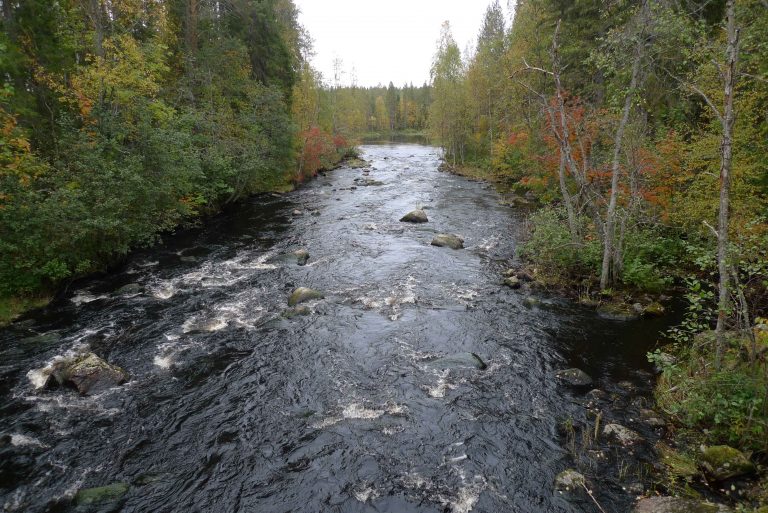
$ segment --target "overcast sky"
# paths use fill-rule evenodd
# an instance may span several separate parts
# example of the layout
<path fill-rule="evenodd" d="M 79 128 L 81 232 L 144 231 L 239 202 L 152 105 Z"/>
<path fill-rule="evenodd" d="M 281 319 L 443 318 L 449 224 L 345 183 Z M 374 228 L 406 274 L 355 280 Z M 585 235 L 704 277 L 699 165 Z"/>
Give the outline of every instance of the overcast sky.
<path fill-rule="evenodd" d="M 301 11 L 300 21 L 308 30 L 314 41 L 315 56 L 312 62 L 328 82 L 333 76 L 333 60 L 338 57 L 343 60 L 346 73 L 342 82 L 350 84 L 353 70 L 359 86 L 387 85 L 391 79 L 398 86 L 411 82 L 418 86 L 427 81 L 442 22 L 446 20 L 450 22 L 453 34 L 462 51 L 476 40 L 489 0 L 294 0 Z M 505 0 L 501 0 L 508 19 L 510 14 Z"/>

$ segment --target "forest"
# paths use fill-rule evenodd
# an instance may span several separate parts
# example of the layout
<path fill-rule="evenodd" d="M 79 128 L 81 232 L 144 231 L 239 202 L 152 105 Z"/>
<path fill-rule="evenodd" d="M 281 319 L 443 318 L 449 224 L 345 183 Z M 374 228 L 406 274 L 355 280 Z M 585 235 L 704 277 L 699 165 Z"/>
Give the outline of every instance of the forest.
<path fill-rule="evenodd" d="M 691 452 L 668 465 L 673 485 L 685 490 L 691 479 L 680 462 L 694 462 L 697 444 L 723 443 L 764 454 L 768 446 L 768 175 L 768 5 L 760 1 L 569 2 L 557 0 L 519 0 L 509 26 L 497 1 L 488 8 L 473 52 L 463 54 L 445 23 L 432 68 L 433 99 L 428 128 L 444 149 L 447 164 L 460 174 L 492 180 L 520 194 L 518 204 L 539 203 L 529 220 L 530 236 L 519 252 L 538 281 L 589 304 L 606 303 L 614 315 L 629 314 L 636 299 L 682 290 L 688 307 L 684 322 L 667 333 L 673 344 L 648 356 L 664 370 L 656 391 L 658 404 L 679 424 L 678 440 L 685 440 Z"/>
<path fill-rule="evenodd" d="M 293 0 L 0 0 L 0 325 L 46 303 L 84 277 L 108 272 L 138 249 L 155 246 L 180 228 L 204 225 L 210 217 L 246 200 L 279 196 L 359 155 L 360 143 L 398 135 L 427 137 L 441 150 L 442 170 L 491 183 L 527 218 L 514 260 L 521 276 L 543 289 L 620 320 L 659 315 L 678 298 L 684 313 L 681 323 L 664 332 L 648 359 L 660 371 L 653 397 L 672 427 L 667 446 L 657 446 L 665 480 L 655 490 L 698 500 L 704 498 L 691 483 L 702 481 L 700 446 L 724 447 L 717 456 L 728 457 L 757 474 L 737 511 L 764 513 L 768 499 L 768 169 L 768 4 L 763 0 L 517 0 L 508 19 L 498 0 L 490 3 L 473 46 L 461 49 L 446 21 L 436 45 L 428 83 L 357 85 L 354 72 L 337 58 L 332 76 L 324 76 L 312 65 L 313 43 Z M 381 185 L 366 172 L 348 190 Z M 517 290 L 521 285 L 514 272 L 507 284 Z"/>

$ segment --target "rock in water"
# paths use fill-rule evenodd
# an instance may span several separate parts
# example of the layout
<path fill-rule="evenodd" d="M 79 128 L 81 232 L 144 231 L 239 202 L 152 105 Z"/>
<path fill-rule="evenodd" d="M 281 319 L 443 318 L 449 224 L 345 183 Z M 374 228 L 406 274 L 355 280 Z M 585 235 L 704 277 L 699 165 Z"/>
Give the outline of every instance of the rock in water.
<path fill-rule="evenodd" d="M 573 387 L 588 387 L 592 386 L 593 382 L 592 378 L 587 373 L 580 369 L 576 368 L 572 368 L 559 371 L 556 373 L 556 377 L 560 380 Z"/>
<path fill-rule="evenodd" d="M 464 239 L 456 235 L 448 234 L 438 234 L 432 239 L 431 245 L 439 247 L 448 247 L 455 250 L 462 249 L 463 247 Z"/>
<path fill-rule="evenodd" d="M 574 491 L 583 488 L 586 484 L 586 479 L 582 474 L 572 469 L 567 469 L 557 475 L 555 479 L 555 489 L 559 491 Z"/>
<path fill-rule="evenodd" d="M 116 293 L 120 295 L 134 295 L 139 294 L 143 292 L 143 288 L 137 283 L 131 283 L 119 288 Z"/>
<path fill-rule="evenodd" d="M 300 305 L 293 308 L 286 309 L 282 314 L 284 318 L 289 319 L 300 316 L 306 316 L 311 314 L 311 309 L 304 305 Z"/>
<path fill-rule="evenodd" d="M 104 486 L 79 490 L 75 496 L 74 501 L 79 506 L 99 504 L 110 502 L 120 499 L 129 489 L 129 484 L 120 482 Z"/>
<path fill-rule="evenodd" d="M 428 218 L 425 212 L 421 209 L 417 209 L 407 214 L 400 219 L 401 222 L 416 223 L 428 223 Z"/>
<path fill-rule="evenodd" d="M 603 429 L 603 434 L 618 441 L 620 443 L 625 446 L 634 444 L 643 441 L 642 437 L 637 432 L 618 424 L 607 424 Z"/>
<path fill-rule="evenodd" d="M 504 282 L 505 285 L 513 289 L 519 289 L 522 285 L 520 279 L 515 276 L 512 276 L 505 279 Z"/>
<path fill-rule="evenodd" d="M 663 305 L 658 302 L 653 302 L 643 308 L 643 312 L 642 313 L 644 317 L 662 317 L 665 313 L 665 309 Z"/>
<path fill-rule="evenodd" d="M 476 354 L 471 352 L 445 356 L 429 362 L 429 365 L 433 367 L 442 369 L 461 368 L 475 368 L 479 370 L 485 370 L 487 367 L 486 363 Z"/>
<path fill-rule="evenodd" d="M 694 500 L 672 497 L 652 497 L 642 499 L 638 502 L 631 513 L 729 513 L 731 510 L 725 506 L 711 503 Z"/>
<path fill-rule="evenodd" d="M 713 446 L 704 448 L 700 459 L 702 468 L 707 476 L 715 481 L 721 481 L 735 477 L 750 474 L 755 471 L 755 466 L 742 452 L 732 447 L 722 445 L 720 446 Z"/>
<path fill-rule="evenodd" d="M 323 299 L 324 295 L 319 291 L 304 287 L 300 287 L 295 290 L 291 295 L 288 300 L 288 306 L 295 306 L 300 303 L 312 300 L 319 299 Z"/>
<path fill-rule="evenodd" d="M 639 312 L 632 306 L 622 303 L 607 303 L 599 306 L 597 309 L 598 316 L 605 319 L 619 321 L 629 321 L 638 319 L 640 316 Z"/>
<path fill-rule="evenodd" d="M 305 249 L 300 249 L 294 252 L 295 257 L 296 256 L 298 265 L 303 266 L 306 264 L 310 257 L 309 252 Z"/>
<path fill-rule="evenodd" d="M 65 370 L 65 382 L 74 385 L 77 390 L 83 395 L 87 395 L 90 393 L 99 392 L 124 383 L 128 380 L 129 376 L 124 370 L 103 360 L 94 354 L 90 353 L 78 359 L 70 366 Z"/>

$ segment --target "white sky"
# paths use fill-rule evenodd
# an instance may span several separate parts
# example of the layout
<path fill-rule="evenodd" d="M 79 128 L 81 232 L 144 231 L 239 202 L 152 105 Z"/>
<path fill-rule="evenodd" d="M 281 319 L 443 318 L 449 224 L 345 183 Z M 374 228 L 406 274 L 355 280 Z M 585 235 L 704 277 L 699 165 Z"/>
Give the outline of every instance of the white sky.
<path fill-rule="evenodd" d="M 294 0 L 300 11 L 300 22 L 306 27 L 314 41 L 314 65 L 329 82 L 333 76 L 333 60 L 342 58 L 345 72 L 342 83 L 351 84 L 353 67 L 359 86 L 387 85 L 391 79 L 397 87 L 409 83 L 419 86 L 429 79 L 429 72 L 439 36 L 442 22 L 446 20 L 450 22 L 454 37 L 463 52 L 469 43 L 474 46 L 489 0 Z M 505 10 L 509 25 L 510 13 L 505 0 L 501 2 Z"/>

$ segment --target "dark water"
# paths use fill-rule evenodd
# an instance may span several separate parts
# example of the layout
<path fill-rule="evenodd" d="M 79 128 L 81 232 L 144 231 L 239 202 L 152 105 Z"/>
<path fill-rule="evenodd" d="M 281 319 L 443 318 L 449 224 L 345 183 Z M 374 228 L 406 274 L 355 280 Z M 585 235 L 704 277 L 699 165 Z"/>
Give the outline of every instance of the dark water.
<path fill-rule="evenodd" d="M 76 511 L 71 499 L 77 489 L 123 482 L 131 487 L 119 501 L 90 509 L 132 512 L 566 512 L 598 510 L 587 496 L 568 498 L 551 489 L 556 473 L 575 464 L 568 440 L 556 426 L 565 419 L 587 423 L 586 396 L 569 391 L 554 380 L 552 372 L 576 364 L 592 374 L 612 396 L 600 408 L 648 436 L 654 435 L 630 420 L 653 382 L 644 356 L 665 321 L 621 323 L 599 320 L 591 310 L 546 297 L 539 306 L 525 307 L 526 292 L 500 287 L 501 274 L 514 255 L 522 215 L 500 204 L 498 195 L 486 185 L 438 172 L 438 150 L 423 145 L 364 146 L 364 157 L 373 163 L 372 177 L 385 185 L 349 189 L 362 171 L 342 168 L 284 197 L 261 197 L 207 223 L 204 228 L 176 235 L 156 249 L 135 255 L 123 270 L 107 278 L 88 281 L 44 311 L 0 333 L 0 503 L 8 511 Z M 26 373 L 76 348 L 87 348 L 131 372 L 131 382 L 95 397 L 81 397 L 71 391 L 34 392 Z M 642 467 L 623 448 L 604 446 L 604 463 L 582 467 L 594 484 L 595 495 L 607 512 L 628 511 L 633 497 L 621 489 L 638 478 L 624 466 Z M 283 320 L 288 295 L 296 285 L 324 290 L 327 298 L 311 304 L 312 315 Z M 488 363 L 488 369 L 442 369 L 429 363 L 439 356 L 474 351 Z M 428 245 L 435 231 L 463 234 L 467 249 L 457 251 Z M 419 205 L 427 205 L 430 224 L 402 225 L 397 219 Z M 282 256 L 302 247 L 312 253 L 309 265 L 302 267 Z M 114 291 L 128 283 L 140 283 L 144 293 L 123 296 Z"/>

